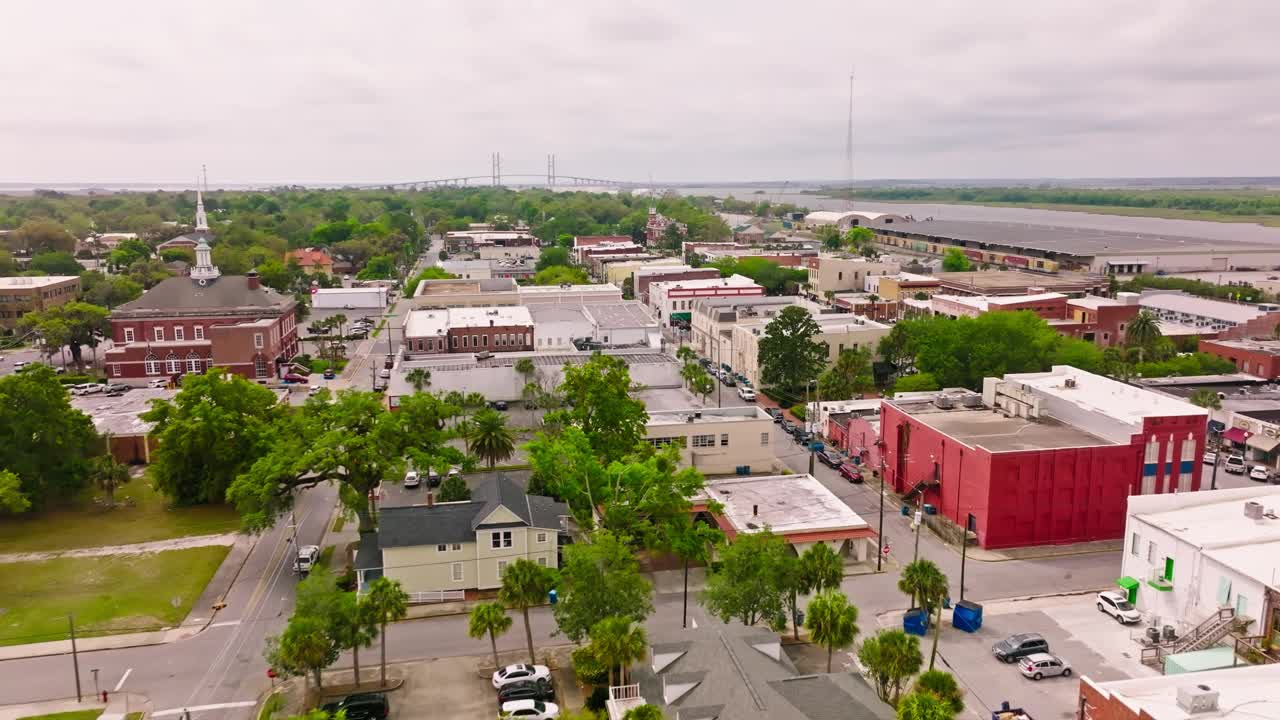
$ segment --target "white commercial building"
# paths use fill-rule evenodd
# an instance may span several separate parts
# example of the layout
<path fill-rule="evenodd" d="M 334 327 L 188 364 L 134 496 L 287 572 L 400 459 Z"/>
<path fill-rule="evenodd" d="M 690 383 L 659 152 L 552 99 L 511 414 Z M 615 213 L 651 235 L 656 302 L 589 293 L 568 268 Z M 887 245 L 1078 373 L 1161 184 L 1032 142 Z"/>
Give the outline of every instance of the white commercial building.
<path fill-rule="evenodd" d="M 773 446 L 773 418 L 755 405 L 730 407 L 714 407 L 654 412 L 650 413 L 646 425 L 646 442 L 661 449 L 672 445 L 680 448 L 681 464 L 697 469 L 705 474 L 731 474 L 745 467 L 747 472 L 775 471 L 777 467 Z"/>
<path fill-rule="evenodd" d="M 625 301 L 617 303 L 591 303 L 577 304 L 541 303 L 528 306 L 536 328 L 535 349 L 539 351 L 559 351 L 576 349 L 575 341 L 589 341 L 592 345 L 606 348 L 619 347 L 638 347 L 661 348 L 662 340 L 658 324 L 645 307 L 637 302 Z"/>
<path fill-rule="evenodd" d="M 618 303 L 623 301 L 621 289 L 617 285 L 607 284 L 580 284 L 578 285 L 541 286 L 523 286 L 518 288 L 519 304 L 526 305 L 549 303 L 579 304 L 600 302 L 607 303 Z"/>
<path fill-rule="evenodd" d="M 1086 676 L 1080 679 L 1078 713 L 1074 715 L 1078 720 L 1207 720 L 1276 720 L 1280 714 L 1280 663 L 1186 673 L 1100 682 Z"/>
<path fill-rule="evenodd" d="M 649 296 L 649 305 L 654 311 L 659 321 L 669 324 L 672 319 L 690 320 L 694 302 L 699 299 L 709 297 L 744 297 L 765 295 L 765 289 L 749 278 L 741 275 L 734 274 L 727 278 L 715 278 L 651 283 L 648 288 Z"/>
<path fill-rule="evenodd" d="M 691 319 L 691 344 L 699 355 L 720 362 L 722 356 L 727 360 L 730 356 L 730 339 L 732 328 L 742 321 L 751 321 L 763 318 L 770 319 L 784 308 L 792 305 L 809 303 L 797 296 L 767 296 L 759 295 L 746 297 L 704 298 L 694 301 Z"/>
<path fill-rule="evenodd" d="M 380 287 L 362 287 L 358 288 L 314 288 L 311 294 L 311 306 L 316 309 L 331 309 L 384 308 L 387 304 L 387 289 Z"/>
<path fill-rule="evenodd" d="M 904 221 L 904 217 L 896 214 L 859 211 L 838 212 L 834 211 L 814 211 L 805 216 L 805 224 L 812 228 L 828 225 L 834 225 L 843 230 L 856 226 L 874 223 L 883 223 L 887 224 Z"/>
<path fill-rule="evenodd" d="M 1176 626 L 1180 637 L 1196 626 L 1220 614 L 1249 622 L 1242 634 L 1250 636 L 1273 636 L 1280 628 L 1280 487 L 1265 486 L 1185 493 L 1129 496 L 1121 579 L 1117 580 L 1151 624 Z"/>
<path fill-rule="evenodd" d="M 865 348 L 875 355 L 881 339 L 889 334 L 892 327 L 861 316 L 845 313 L 819 315 L 811 312 L 821 331 L 812 340 L 826 343 L 828 351 L 828 364 L 834 363 L 842 351 L 858 348 Z M 730 338 L 730 364 L 734 372 L 742 374 L 754 385 L 760 385 L 760 372 L 758 360 L 760 340 L 765 336 L 769 319 L 759 318 L 748 322 L 741 322 L 733 328 Z"/>
<path fill-rule="evenodd" d="M 1280 304 L 1246 304 L 1196 296 L 1176 291 L 1149 291 L 1139 294 L 1138 303 L 1142 308 L 1152 311 L 1163 324 L 1168 323 L 1200 329 L 1206 332 L 1218 332 L 1259 319 L 1280 310 Z"/>

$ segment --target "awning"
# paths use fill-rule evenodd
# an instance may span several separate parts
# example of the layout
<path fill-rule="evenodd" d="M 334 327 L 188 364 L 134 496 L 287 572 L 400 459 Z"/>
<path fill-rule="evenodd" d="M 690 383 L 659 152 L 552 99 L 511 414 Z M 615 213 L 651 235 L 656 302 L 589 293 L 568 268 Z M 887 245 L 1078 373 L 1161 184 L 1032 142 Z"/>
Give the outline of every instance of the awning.
<path fill-rule="evenodd" d="M 1134 590 L 1140 586 L 1139 581 L 1129 576 L 1122 576 L 1115 581 L 1116 585 L 1128 591 Z"/>
<path fill-rule="evenodd" d="M 1268 453 L 1275 449 L 1277 445 L 1280 445 L 1280 438 L 1263 435 L 1256 435 L 1249 437 L 1246 441 L 1246 445 L 1265 453 Z"/>
<path fill-rule="evenodd" d="M 1226 430 L 1223 434 L 1223 438 L 1228 441 L 1238 443 L 1244 443 L 1250 436 L 1252 434 L 1240 427 L 1233 427 Z"/>
<path fill-rule="evenodd" d="M 1226 427 L 1225 423 L 1217 420 L 1209 420 L 1208 425 L 1208 430 L 1211 432 L 1216 432 L 1220 433 L 1224 431 Z"/>

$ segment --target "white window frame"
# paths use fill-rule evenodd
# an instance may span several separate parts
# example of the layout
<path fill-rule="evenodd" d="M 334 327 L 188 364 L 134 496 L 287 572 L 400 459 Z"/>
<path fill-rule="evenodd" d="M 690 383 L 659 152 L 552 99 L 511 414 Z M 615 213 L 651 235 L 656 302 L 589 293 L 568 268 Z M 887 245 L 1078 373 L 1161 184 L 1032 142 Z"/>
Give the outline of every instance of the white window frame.
<path fill-rule="evenodd" d="M 504 573 L 509 564 L 508 560 L 498 560 L 496 563 L 496 571 L 497 579 L 501 581 Z"/>
<path fill-rule="evenodd" d="M 148 354 L 144 360 L 144 371 L 146 375 L 161 375 L 161 362 L 157 357 L 152 354 Z"/>
<path fill-rule="evenodd" d="M 491 531 L 491 549 L 500 549 L 502 546 L 501 535 L 501 531 Z"/>
<path fill-rule="evenodd" d="M 193 335 L 196 340 L 201 340 L 205 339 L 204 326 L 202 325 L 193 325 Z"/>
<path fill-rule="evenodd" d="M 264 337 L 262 333 L 254 333 L 254 345 L 255 349 L 264 349 Z"/>
<path fill-rule="evenodd" d="M 727 447 L 729 444 L 729 433 L 721 433 L 720 438 L 720 447 Z"/>
<path fill-rule="evenodd" d="M 716 438 L 715 434 L 701 434 L 692 436 L 690 446 L 696 448 L 712 448 L 716 447 Z"/>
<path fill-rule="evenodd" d="M 1135 532 L 1131 534 L 1131 546 L 1130 551 L 1132 556 L 1138 557 L 1140 552 L 1141 542 L 1139 534 Z"/>
<path fill-rule="evenodd" d="M 163 342 L 165 339 L 165 335 L 163 326 L 153 326 L 153 340 L 157 342 Z"/>
<path fill-rule="evenodd" d="M 765 447 L 769 446 L 770 432 L 761 432 L 760 435 L 760 443 L 761 447 Z"/>
<path fill-rule="evenodd" d="M 181 372 L 183 364 L 182 360 L 177 357 L 176 354 L 171 352 L 165 359 L 165 370 L 168 375 L 173 375 Z"/>
<path fill-rule="evenodd" d="M 120 363 L 112 363 L 111 366 L 112 375 L 115 377 L 119 377 L 122 373 Z"/>
<path fill-rule="evenodd" d="M 465 575 L 464 564 L 461 562 L 454 562 L 451 566 L 451 580 L 454 582 L 460 582 L 464 581 Z"/>
<path fill-rule="evenodd" d="M 512 531 L 508 530 L 506 531 L 502 531 L 502 548 L 509 548 L 513 547 L 513 535 Z"/>
<path fill-rule="evenodd" d="M 185 341 L 185 330 L 183 326 L 176 326 L 173 328 L 174 332 L 174 337 L 175 341 Z"/>
<path fill-rule="evenodd" d="M 135 341 L 135 335 L 134 328 L 130 327 L 125 327 L 123 330 L 124 343 L 131 343 Z"/>
<path fill-rule="evenodd" d="M 547 566 L 547 557 L 538 557 L 537 560 L 538 565 L 545 567 Z"/>

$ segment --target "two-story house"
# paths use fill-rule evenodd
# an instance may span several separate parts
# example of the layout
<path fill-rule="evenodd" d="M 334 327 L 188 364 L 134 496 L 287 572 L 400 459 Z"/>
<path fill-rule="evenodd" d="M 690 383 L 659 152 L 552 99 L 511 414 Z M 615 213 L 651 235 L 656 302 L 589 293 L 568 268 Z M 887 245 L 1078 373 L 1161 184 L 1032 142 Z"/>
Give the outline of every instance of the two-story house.
<path fill-rule="evenodd" d="M 476 488 L 470 501 L 435 503 L 429 493 L 426 505 L 383 508 L 380 513 L 377 537 L 382 575 L 400 582 L 407 592 L 472 591 L 499 588 L 506 567 L 517 560 L 526 559 L 547 567 L 558 567 L 559 537 L 566 532 L 567 505 L 547 497 L 527 495 L 519 485 L 503 475 Z"/>

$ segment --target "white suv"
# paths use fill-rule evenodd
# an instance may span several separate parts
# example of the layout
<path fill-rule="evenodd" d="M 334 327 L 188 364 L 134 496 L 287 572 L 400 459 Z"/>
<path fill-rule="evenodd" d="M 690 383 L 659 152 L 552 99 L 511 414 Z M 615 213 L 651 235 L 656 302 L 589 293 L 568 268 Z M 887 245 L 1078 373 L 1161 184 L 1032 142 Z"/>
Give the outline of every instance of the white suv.
<path fill-rule="evenodd" d="M 745 401 L 752 402 L 756 401 L 756 394 L 753 389 L 745 387 L 740 387 L 737 392 L 740 398 Z"/>
<path fill-rule="evenodd" d="M 1246 471 L 1246 465 L 1241 455 L 1232 455 L 1227 457 L 1224 464 L 1224 468 L 1226 472 L 1236 474 L 1244 474 Z"/>
<path fill-rule="evenodd" d="M 1096 606 L 1099 611 L 1109 615 L 1122 624 L 1130 624 L 1139 622 L 1141 618 L 1139 611 L 1129 603 L 1127 597 L 1114 591 L 1104 591 L 1099 593 L 1096 598 Z"/>

